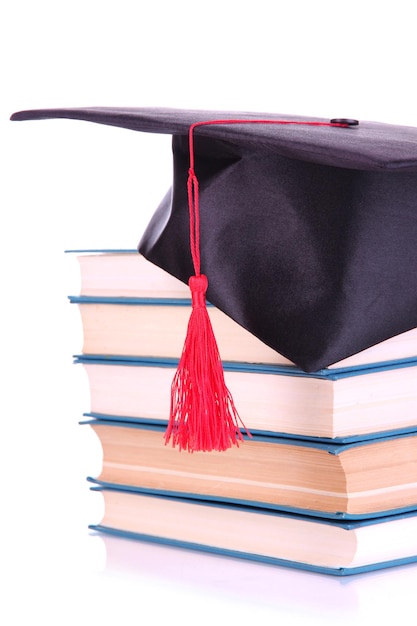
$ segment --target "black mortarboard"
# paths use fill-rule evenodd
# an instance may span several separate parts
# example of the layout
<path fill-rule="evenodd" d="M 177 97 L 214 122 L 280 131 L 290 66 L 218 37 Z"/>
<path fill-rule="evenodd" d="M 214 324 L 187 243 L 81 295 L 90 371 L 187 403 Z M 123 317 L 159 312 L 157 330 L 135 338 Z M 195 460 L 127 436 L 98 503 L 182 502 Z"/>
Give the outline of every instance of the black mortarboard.
<path fill-rule="evenodd" d="M 340 126 L 241 124 L 200 126 L 195 132 L 195 168 L 199 181 L 200 196 L 202 269 L 209 278 L 208 300 L 270 346 L 308 372 L 320 369 L 388 338 L 417 326 L 417 129 L 362 121 L 358 125 Z M 139 250 L 145 257 L 185 282 L 193 272 L 190 253 L 186 182 L 189 164 L 188 133 L 190 125 L 202 121 L 224 119 L 314 121 L 310 118 L 265 114 L 165 109 L 81 108 L 26 111 L 13 114 L 12 120 L 69 118 L 94 122 L 140 131 L 173 134 L 174 178 L 172 190 L 166 195 L 141 240 Z"/>
<path fill-rule="evenodd" d="M 271 347 L 310 373 L 417 326 L 417 128 L 350 120 L 327 120 L 271 114 L 151 108 L 81 108 L 26 111 L 13 114 L 12 120 L 63 118 L 83 120 L 141 131 L 173 135 L 174 169 L 173 186 L 162 201 L 138 245 L 143 256 L 185 282 L 194 274 L 189 242 L 190 231 L 187 201 L 187 179 L 190 162 L 189 129 L 195 123 L 193 149 L 199 185 L 201 269 L 208 278 L 208 300 Z"/>

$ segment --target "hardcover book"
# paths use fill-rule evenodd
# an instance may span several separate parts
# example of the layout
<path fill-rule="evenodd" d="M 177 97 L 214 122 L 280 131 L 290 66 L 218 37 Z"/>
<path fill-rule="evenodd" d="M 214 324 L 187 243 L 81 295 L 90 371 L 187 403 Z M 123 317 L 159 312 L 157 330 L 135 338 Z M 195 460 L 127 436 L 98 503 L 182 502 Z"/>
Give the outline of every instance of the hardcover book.
<path fill-rule="evenodd" d="M 234 399 L 241 418 L 248 429 L 255 433 L 281 434 L 292 437 L 331 439 L 342 443 L 395 432 L 405 432 L 417 429 L 417 359 L 404 362 L 395 362 L 370 368 L 324 371 L 309 375 L 294 367 L 224 362 L 225 379 Z M 112 357 L 88 355 L 80 355 L 75 359 L 86 371 L 90 392 L 90 412 L 96 416 L 115 415 L 130 421 L 157 423 L 166 425 L 170 407 L 170 388 L 178 361 L 168 359 Z"/>
<path fill-rule="evenodd" d="M 269 511 L 263 509 L 146 494 L 109 487 L 100 489 L 104 499 L 105 510 L 103 518 L 99 524 L 90 526 L 93 530 L 112 535 L 117 535 L 149 542 L 181 547 L 284 566 L 340 576 L 349 575 L 417 561 L 417 511 L 370 520 L 350 522 L 332 521 Z"/>
<path fill-rule="evenodd" d="M 225 452 L 212 452 L 208 454 L 194 454 L 179 451 L 164 443 L 163 427 L 97 420 L 88 422 L 98 437 L 103 451 L 102 473 L 93 479 L 101 484 L 113 484 L 159 494 L 180 494 L 189 498 L 236 503 L 338 519 L 352 519 L 385 515 L 417 508 L 417 431 L 408 435 L 388 437 L 344 445 L 328 444 L 274 437 L 254 437 Z"/>

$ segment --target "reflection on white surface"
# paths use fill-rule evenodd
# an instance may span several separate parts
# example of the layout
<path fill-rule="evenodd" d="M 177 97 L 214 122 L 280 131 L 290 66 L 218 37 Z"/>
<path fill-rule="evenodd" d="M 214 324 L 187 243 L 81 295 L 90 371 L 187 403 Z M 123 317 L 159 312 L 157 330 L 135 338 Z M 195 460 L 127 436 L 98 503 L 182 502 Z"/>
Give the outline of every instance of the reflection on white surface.
<path fill-rule="evenodd" d="M 120 577 L 131 580 L 152 582 L 160 588 L 181 595 L 208 597 L 210 601 L 231 604 L 237 611 L 283 615 L 295 620 L 304 616 L 309 618 L 309 623 L 327 623 L 336 619 L 341 623 L 360 623 L 366 618 L 392 614 L 405 615 L 411 608 L 413 595 L 417 580 L 417 565 L 410 566 L 344 578 L 340 578 L 243 561 L 174 548 L 157 546 L 120 538 L 101 536 L 106 550 L 106 563 L 103 573 L 106 578 Z"/>

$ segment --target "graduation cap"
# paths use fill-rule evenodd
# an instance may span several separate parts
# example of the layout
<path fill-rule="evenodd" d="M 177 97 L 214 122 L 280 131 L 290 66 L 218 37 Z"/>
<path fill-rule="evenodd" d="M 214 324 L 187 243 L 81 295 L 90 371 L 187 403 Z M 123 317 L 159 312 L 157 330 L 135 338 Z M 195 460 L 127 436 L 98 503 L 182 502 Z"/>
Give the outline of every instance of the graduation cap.
<path fill-rule="evenodd" d="M 139 244 L 139 251 L 149 260 L 185 282 L 201 272 L 208 278 L 207 299 L 254 335 L 307 372 L 313 372 L 417 326 L 417 128 L 345 119 L 328 120 L 275 114 L 148 108 L 72 108 L 15 112 L 13 120 L 67 118 L 88 121 L 140 131 L 173 135 L 174 173 L 172 187 L 156 211 Z M 216 406 L 226 403 L 232 415 L 230 432 L 235 433 L 237 416 L 231 399 L 217 401 Z M 185 412 L 185 421 L 189 420 L 185 397 L 177 391 L 174 400 Z M 192 290 L 204 294 L 205 285 L 199 277 Z M 193 295 L 198 310 L 204 297 Z M 189 342 L 195 347 L 201 340 L 194 337 Z"/>

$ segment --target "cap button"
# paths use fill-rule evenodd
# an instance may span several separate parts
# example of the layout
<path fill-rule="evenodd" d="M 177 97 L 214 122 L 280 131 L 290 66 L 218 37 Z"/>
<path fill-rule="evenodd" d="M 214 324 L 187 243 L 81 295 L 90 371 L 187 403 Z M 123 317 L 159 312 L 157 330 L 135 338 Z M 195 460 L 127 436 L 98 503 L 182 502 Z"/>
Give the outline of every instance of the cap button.
<path fill-rule="evenodd" d="M 331 125 L 332 124 L 341 124 L 349 126 L 355 126 L 359 125 L 359 121 L 355 119 L 343 118 L 334 118 L 330 120 Z"/>

